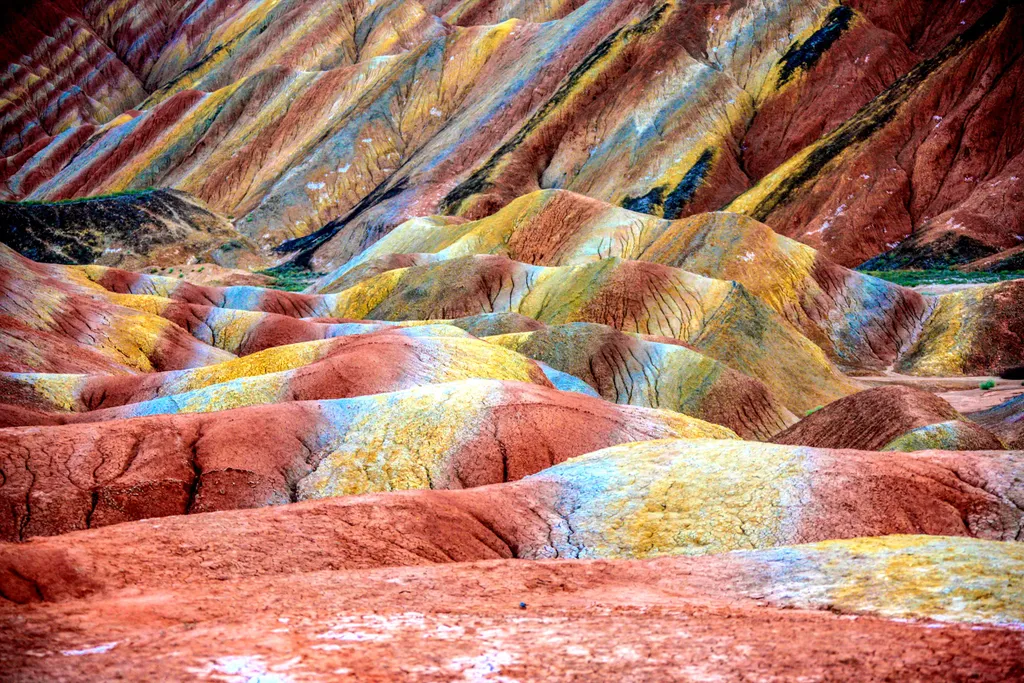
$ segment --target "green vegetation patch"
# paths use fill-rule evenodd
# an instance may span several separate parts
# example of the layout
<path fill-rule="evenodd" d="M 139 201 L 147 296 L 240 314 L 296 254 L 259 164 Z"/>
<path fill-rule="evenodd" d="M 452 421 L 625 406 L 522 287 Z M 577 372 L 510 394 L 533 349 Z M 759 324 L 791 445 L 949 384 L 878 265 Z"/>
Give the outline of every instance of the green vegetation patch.
<path fill-rule="evenodd" d="M 132 197 L 156 192 L 159 188 L 151 186 L 139 189 L 134 189 L 105 194 L 88 196 L 79 198 L 64 199 L 49 201 L 30 200 L 12 201 L 0 201 L 0 204 L 15 206 L 40 206 L 78 204 L 102 200 L 116 199 L 124 197 Z"/>
<path fill-rule="evenodd" d="M 982 272 L 967 272 L 955 270 L 932 269 L 926 270 L 861 271 L 868 275 L 873 276 L 903 286 L 911 286 L 945 284 L 966 284 L 989 283 L 1018 279 L 1024 279 L 1024 271 Z"/>
<path fill-rule="evenodd" d="M 255 272 L 274 278 L 274 282 L 267 287 L 292 292 L 300 292 L 304 290 L 315 281 L 325 274 L 290 264 L 285 264 Z"/>

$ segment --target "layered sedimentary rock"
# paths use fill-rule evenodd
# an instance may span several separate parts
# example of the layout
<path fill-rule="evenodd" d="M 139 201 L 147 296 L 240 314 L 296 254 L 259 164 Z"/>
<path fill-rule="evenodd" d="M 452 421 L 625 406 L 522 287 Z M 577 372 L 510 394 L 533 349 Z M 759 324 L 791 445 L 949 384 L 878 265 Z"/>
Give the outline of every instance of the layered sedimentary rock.
<path fill-rule="evenodd" d="M 709 277 L 740 282 L 747 290 L 803 332 L 841 366 L 864 369 L 886 367 L 909 345 L 926 313 L 926 300 L 916 292 L 840 267 L 808 247 L 773 232 L 770 227 L 736 213 L 702 213 L 675 222 L 626 210 L 565 191 L 541 191 L 519 198 L 500 211 L 478 221 L 454 222 L 435 218 L 409 220 L 343 266 L 321 279 L 316 289 L 333 292 L 384 271 L 477 254 L 496 254 L 534 265 L 552 266 L 581 265 L 609 258 L 631 259 L 663 264 Z"/>
<path fill-rule="evenodd" d="M 1024 678 L 1020 651 L 1024 470 L 1017 400 L 965 417 L 936 395 L 886 382 L 926 387 L 968 411 L 1012 396 L 1024 355 L 1023 281 L 916 291 L 853 270 L 917 267 L 1009 271 L 1022 264 L 1021 7 L 997 0 L 761 0 L 711 2 L 680 0 L 137 0 L 28 0 L 0 12 L 0 221 L 0 337 L 0 659 L 14 679 L 182 679 L 847 679 Z"/>
<path fill-rule="evenodd" d="M 940 267 L 961 264 L 1018 246 L 1020 234 L 1021 166 L 1024 160 L 1018 108 L 1010 105 L 1024 73 L 1024 55 L 1018 36 L 1020 8 L 1001 3 L 977 3 L 992 7 L 969 26 L 963 18 L 963 30 L 939 51 L 921 61 L 840 126 L 780 164 L 728 207 L 767 222 L 776 230 L 811 244 L 845 265 L 856 265 L 909 241 L 891 260 L 877 259 L 873 265 Z"/>
<path fill-rule="evenodd" d="M 996 374 L 1007 368 L 1017 366 L 1024 357 L 1024 311 L 1020 298 L 1024 292 L 1024 280 L 1014 280 L 952 292 L 937 298 L 932 312 L 917 339 L 895 366 L 898 371 L 925 376 Z"/>
<path fill-rule="evenodd" d="M 730 369 L 725 365 L 671 340 L 655 341 L 636 335 L 625 334 L 607 326 L 586 323 L 551 326 L 543 330 L 486 337 L 490 343 L 506 347 L 585 381 L 607 399 L 616 403 L 670 409 L 730 427 L 742 438 L 766 439 L 778 432 L 795 419 L 765 385 Z"/>
<path fill-rule="evenodd" d="M 735 437 L 731 430 L 675 413 L 611 404 L 598 399 L 535 385 L 491 380 L 464 380 L 403 391 L 332 401 L 299 402 L 201 414 L 169 415 L 42 428 L 10 428 L 1 432 L 5 480 L 0 490 L 8 513 L 2 523 L 4 538 L 15 540 L 149 517 L 286 503 L 305 498 L 409 488 L 463 488 L 517 479 L 572 457 L 616 443 L 666 437 Z"/>
<path fill-rule="evenodd" d="M 111 301 L 104 290 L 73 270 L 31 262 L 0 245 L 0 368 L 4 371 L 66 373 L 87 372 L 118 373 L 189 368 L 231 359 L 232 354 L 203 343 L 178 326 L 161 317 L 120 306 Z"/>
<path fill-rule="evenodd" d="M 495 256 L 476 256 L 419 267 L 385 271 L 336 294 L 304 295 L 250 287 L 204 288 L 167 277 L 128 274 L 115 270 L 92 267 L 64 270 L 56 266 L 33 265 L 34 270 L 51 274 L 53 289 L 83 289 L 117 310 L 132 309 L 142 315 L 156 317 L 178 334 L 187 330 L 201 343 L 235 355 L 246 355 L 280 345 L 323 339 L 388 326 L 384 323 L 362 324 L 361 320 L 403 321 L 408 324 L 500 313 L 520 314 L 545 325 L 579 321 L 605 324 L 624 331 L 659 336 L 691 344 L 701 352 L 765 383 L 790 410 L 805 410 L 856 390 L 858 385 L 841 374 L 820 349 L 737 283 L 711 279 L 657 264 L 606 258 L 583 266 L 545 267 L 531 266 Z M 482 334 L 495 333 L 482 321 L 464 323 Z M 11 370 L 62 371 L 33 366 L 23 359 L 25 365 Z M 20 267 L 16 256 L 10 255 L 12 272 Z M 793 377 L 806 378 L 801 385 L 793 385 Z M 57 281 L 66 276 L 69 286 Z"/>
<path fill-rule="evenodd" d="M 149 415 L 209 412 L 277 402 L 343 398 L 390 392 L 437 383 L 476 378 L 526 382 L 551 387 L 543 368 L 523 356 L 466 336 L 408 336 L 398 329 L 273 348 L 247 357 L 193 370 L 137 375 L 56 375 L 25 373 L 0 375 L 0 382 L 10 403 L 33 409 L 71 411 L 49 416 L 64 422 L 91 422 Z M 439 331 L 442 335 L 460 332 L 456 329 Z"/>
<path fill-rule="evenodd" d="M 1009 448 L 1018 449 L 1024 448 L 1024 398 L 1018 396 L 985 411 L 970 414 L 970 419 L 986 427 L 1004 441 Z"/>
<path fill-rule="evenodd" d="M 18 38 L 5 55 L 20 73 L 31 74 L 33 59 L 46 62 L 45 90 L 21 75 L 8 81 L 5 133 L 7 197 L 60 198 L 160 185 L 186 190 L 237 220 L 238 227 L 265 244 L 309 236 L 286 247 L 326 265 L 339 265 L 408 217 L 444 212 L 479 218 L 536 189 L 561 188 L 657 216 L 676 218 L 729 205 L 816 247 L 844 265 L 855 265 L 907 241 L 918 262 L 953 264 L 1017 247 L 1021 138 L 1013 96 L 1022 76 L 1017 9 L 998 2 L 943 2 L 927 11 L 907 3 L 765 2 L 737 5 L 596 0 L 584 3 L 439 3 L 346 1 L 332 10 L 307 3 L 259 1 L 164 7 L 154 0 L 135 10 L 160 20 L 143 38 L 125 6 L 102 14 L 97 7 L 52 6 L 26 14 L 34 39 Z M 111 65 L 94 77 L 59 49 L 76 35 L 108 54 Z M 90 85 L 40 118 L 42 91 L 49 99 L 88 80 Z M 101 95 L 118 82 L 118 97 Z"/>
<path fill-rule="evenodd" d="M 941 398 L 929 392 L 905 386 L 886 386 L 863 391 L 836 401 L 814 412 L 772 439 L 774 443 L 831 448 L 845 448 L 865 450 L 890 450 L 905 451 L 931 449 L 952 450 L 998 450 L 1003 448 L 1002 442 L 992 433 L 961 415 Z"/>
<path fill-rule="evenodd" d="M 323 299 L 332 315 L 400 320 L 459 317 L 480 312 L 509 311 L 523 314 L 547 324 L 590 322 L 604 324 L 626 332 L 662 336 L 688 343 L 705 354 L 765 383 L 789 409 L 807 409 L 815 398 L 834 399 L 858 388 L 839 373 L 823 352 L 737 283 L 712 279 L 657 264 L 610 258 L 579 266 L 537 267 L 494 256 L 470 256 L 423 266 L 388 271 Z"/>

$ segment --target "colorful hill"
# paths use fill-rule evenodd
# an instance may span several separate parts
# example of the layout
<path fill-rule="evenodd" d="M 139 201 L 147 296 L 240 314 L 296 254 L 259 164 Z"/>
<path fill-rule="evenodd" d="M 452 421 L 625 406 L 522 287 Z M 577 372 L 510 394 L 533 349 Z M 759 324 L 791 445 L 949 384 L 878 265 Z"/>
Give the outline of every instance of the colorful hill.
<path fill-rule="evenodd" d="M 738 214 L 720 213 L 699 214 L 677 221 L 662 220 L 562 191 L 545 191 L 523 196 L 498 212 L 479 221 L 459 222 L 415 219 L 403 224 L 357 257 L 321 280 L 317 290 L 332 291 L 382 269 L 419 265 L 423 263 L 394 261 L 400 255 L 425 255 L 430 262 L 474 254 L 497 254 L 535 265 L 556 266 L 585 264 L 611 258 L 633 259 L 663 264 L 708 277 L 736 281 L 824 349 L 836 361 L 849 368 L 884 367 L 892 363 L 908 344 L 926 313 L 925 299 L 917 293 L 837 266 L 806 246 L 774 233 L 769 227 Z"/>
<path fill-rule="evenodd" d="M 136 0 L 18 0 L 0 9 L 0 679 L 20 680 L 426 681 L 671 680 L 1023 680 L 1024 404 L 1024 183 L 1022 5 L 998 0 Z"/>
<path fill-rule="evenodd" d="M 774 443 L 831 448 L 844 448 L 866 450 L 909 451 L 930 449 L 971 451 L 978 450 L 1001 450 L 1004 446 L 1000 439 L 980 425 L 962 416 L 940 397 L 926 391 L 897 385 L 866 390 L 834 402 L 811 414 L 771 439 Z"/>
<path fill-rule="evenodd" d="M 333 11 L 301 0 L 199 3 L 165 8 L 156 0 L 101 11 L 71 2 L 37 4 L 8 23 L 7 61 L 15 66 L 3 87 L 7 197 L 54 199 L 171 185 L 236 218 L 236 227 L 264 245 L 277 246 L 285 237 L 311 237 L 288 247 L 337 266 L 405 219 L 444 211 L 477 219 L 536 189 L 561 188 L 667 219 L 732 206 L 852 267 L 911 238 L 923 253 L 944 239 L 948 249 L 927 262 L 957 264 L 1017 247 L 1021 145 L 1010 100 L 1022 74 L 1017 9 L 995 1 L 932 3 L 926 13 L 912 3 L 769 2 L 715 9 L 707 4 L 598 0 L 582 3 L 429 3 L 344 1 Z M 139 31 L 154 16 L 160 28 Z M 89 72 L 87 55 L 104 69 Z"/>

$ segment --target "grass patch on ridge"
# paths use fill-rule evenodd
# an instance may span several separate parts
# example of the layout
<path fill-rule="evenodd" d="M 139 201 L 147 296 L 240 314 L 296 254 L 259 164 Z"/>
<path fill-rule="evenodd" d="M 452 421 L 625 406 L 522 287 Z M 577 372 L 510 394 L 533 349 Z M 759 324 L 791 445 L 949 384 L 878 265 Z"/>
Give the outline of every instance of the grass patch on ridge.
<path fill-rule="evenodd" d="M 984 272 L 967 272 L 955 270 L 937 270 L 902 270 L 880 271 L 860 271 L 865 274 L 903 286 L 911 286 L 945 284 L 965 284 L 992 283 L 1017 279 L 1024 279 L 1024 271 Z"/>
<path fill-rule="evenodd" d="M 325 274 L 288 264 L 261 270 L 255 272 L 274 278 L 275 282 L 267 287 L 292 292 L 301 292 Z"/>

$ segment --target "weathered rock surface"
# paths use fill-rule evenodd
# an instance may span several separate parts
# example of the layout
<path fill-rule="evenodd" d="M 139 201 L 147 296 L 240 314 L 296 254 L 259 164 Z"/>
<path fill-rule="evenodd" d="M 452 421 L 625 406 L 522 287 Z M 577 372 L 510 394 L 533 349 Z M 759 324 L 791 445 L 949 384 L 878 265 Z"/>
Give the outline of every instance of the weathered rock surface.
<path fill-rule="evenodd" d="M 330 401 L 307 401 L 207 413 L 157 416 L 59 426 L 10 428 L 0 431 L 2 470 L 0 535 L 13 540 L 151 517 L 286 503 L 305 498 L 413 488 L 461 488 L 514 480 L 578 455 L 619 443 L 671 437 L 735 438 L 730 430 L 676 413 L 610 404 L 600 399 L 531 384 L 490 380 L 464 380 L 390 393 Z"/>
<path fill-rule="evenodd" d="M 735 281 L 799 329 L 841 366 L 850 369 L 878 369 L 891 365 L 908 346 L 927 312 L 926 299 L 916 292 L 840 267 L 809 247 L 775 233 L 767 226 L 737 213 L 701 213 L 674 222 L 620 208 L 571 192 L 552 190 L 532 193 L 516 200 L 498 212 L 476 221 L 454 222 L 436 219 L 414 219 L 402 224 L 358 256 L 318 281 L 316 290 L 326 292 L 340 291 L 382 272 L 478 254 L 499 255 L 536 266 L 578 266 L 614 257 L 662 264 L 712 278 Z"/>
<path fill-rule="evenodd" d="M 964 539 L 907 536 L 834 542 L 718 556 L 634 562 L 550 562 L 498 561 L 452 564 L 434 548 L 418 549 L 437 564 L 428 567 L 351 569 L 339 561 L 310 564 L 311 555 L 245 554 L 249 566 L 262 566 L 263 575 L 253 575 L 224 550 L 204 573 L 185 576 L 170 564 L 152 562 L 152 574 L 105 575 L 103 549 L 119 552 L 111 528 L 32 543 L 49 565 L 21 562 L 18 569 L 39 583 L 5 584 L 5 596 L 61 601 L 24 607 L 0 603 L 0 622 L 11 637 L 0 648 L 15 677 L 237 677 L 317 675 L 378 679 L 414 677 L 427 681 L 495 674 L 522 680 L 566 680 L 576 677 L 682 680 L 697 675 L 733 678 L 751 675 L 867 678 L 960 676 L 992 681 L 1019 678 L 1020 587 L 1006 581 L 1021 570 L 1020 546 Z M 203 556 L 202 546 L 166 530 L 182 556 Z M 75 582 L 74 568 L 83 569 L 96 583 Z M 879 573 L 887 577 L 877 590 L 863 590 Z M 413 547 L 391 557 L 399 561 L 418 551 Z M 209 537 L 210 547 L 223 547 L 217 536 Z M 325 548 L 338 548 L 333 536 Z"/>
<path fill-rule="evenodd" d="M 528 358 L 462 334 L 458 328 L 425 326 L 410 329 L 414 332 L 438 332 L 438 336 L 409 336 L 401 327 L 374 333 L 278 347 L 227 362 L 191 370 L 130 375 L 56 375 L 25 373 L 0 374 L 0 386 L 9 404 L 37 410 L 62 411 L 46 417 L 65 423 L 103 421 L 150 415 L 207 412 L 279 402 L 342 398 L 390 392 L 438 383 L 477 378 L 527 382 L 552 387 L 543 369 Z"/>
<path fill-rule="evenodd" d="M 1019 108 L 1011 105 L 1024 73 L 1024 48 L 1019 39 L 1020 6 L 999 2 L 978 4 L 977 10 L 990 9 L 970 24 L 963 18 L 962 31 L 933 55 L 921 61 L 841 125 L 789 158 L 728 207 L 769 223 L 774 229 L 818 248 L 843 265 L 853 266 L 886 252 L 910 238 L 910 242 L 889 261 L 883 256 L 871 262 L 872 267 L 940 267 L 966 263 L 1019 245 L 1024 139 L 1020 134 Z"/>
<path fill-rule="evenodd" d="M 117 305 L 106 292 L 71 269 L 31 262 L 0 244 L 0 371 L 64 373 L 126 373 L 190 368 L 231 359 L 232 354 L 203 343 L 183 329 L 158 316 Z"/>
<path fill-rule="evenodd" d="M 430 2 L 345 0 L 332 10 L 296 1 L 191 3 L 171 7 L 149 0 L 136 8 L 119 6 L 104 13 L 97 3 L 37 3 L 9 23 L 4 117 L 5 195 L 12 198 L 64 198 L 158 185 L 183 189 L 237 220 L 239 228 L 265 246 L 308 236 L 287 246 L 324 267 L 342 264 L 405 219 L 443 212 L 477 219 L 536 189 L 561 188 L 656 216 L 676 218 L 729 205 L 817 248 L 845 266 L 856 265 L 906 242 L 911 261 L 948 264 L 990 256 L 1018 246 L 1023 140 L 1014 96 L 1024 74 L 1016 32 L 1020 9 L 1001 2 L 854 2 L 766 2 L 722 5 L 594 0 L 587 2 Z"/>
<path fill-rule="evenodd" d="M 170 190 L 153 190 L 101 198 L 55 203 L 26 204 L 0 201 L 0 240 L 26 257 L 47 263 L 84 264 L 98 263 L 132 269 L 150 265 L 174 265 L 191 259 L 216 260 L 233 266 L 247 259 L 250 265 L 259 262 L 252 244 L 236 232 L 229 222 L 205 208 L 201 203 L 181 192 Z M 238 248 L 221 249 L 230 241 Z"/>
<path fill-rule="evenodd" d="M 845 448 L 863 450 L 1000 450 L 1005 445 L 992 433 L 961 415 L 941 398 L 930 392 L 905 386 L 895 385 L 869 389 L 833 402 L 812 413 L 771 439 L 774 443 L 830 448 Z"/>
<path fill-rule="evenodd" d="M 1009 448 L 1024 449 L 1024 395 L 1020 395 L 999 405 L 984 411 L 969 414 L 970 419 L 984 426 L 1003 440 Z"/>
<path fill-rule="evenodd" d="M 516 351 L 585 381 L 607 399 L 616 403 L 669 409 L 729 427 L 742 438 L 766 440 L 796 419 L 764 385 L 684 346 L 670 341 L 656 342 L 637 335 L 625 334 L 607 326 L 588 323 L 572 323 L 552 326 L 543 330 L 486 337 L 487 341 Z"/>
<path fill-rule="evenodd" d="M 1020 410 L 1016 369 L 1024 366 L 1024 280 L 913 290 L 850 269 L 1024 270 L 1024 46 L 1020 3 L 952 0 L 336 0 L 29 0 L 0 7 L 0 230 L 0 404 L 0 677 L 16 680 L 791 680 L 1022 680 L 1024 490 Z"/>

